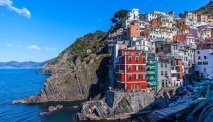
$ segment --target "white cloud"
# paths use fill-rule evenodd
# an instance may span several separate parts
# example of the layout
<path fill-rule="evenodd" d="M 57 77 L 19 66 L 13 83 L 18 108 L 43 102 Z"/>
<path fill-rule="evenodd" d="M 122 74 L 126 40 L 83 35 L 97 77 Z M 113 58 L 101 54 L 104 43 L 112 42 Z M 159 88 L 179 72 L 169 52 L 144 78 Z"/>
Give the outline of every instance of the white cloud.
<path fill-rule="evenodd" d="M 14 47 L 14 45 L 10 43 L 6 44 L 7 47 Z"/>
<path fill-rule="evenodd" d="M 44 50 L 51 51 L 57 50 L 56 49 L 56 48 L 44 47 Z"/>
<path fill-rule="evenodd" d="M 32 17 L 31 16 L 31 14 L 29 10 L 24 7 L 20 9 L 15 7 L 14 5 L 13 7 L 13 1 L 11 0 L 0 0 L 0 6 L 2 6 L 6 7 L 11 10 L 19 14 L 20 15 L 22 15 L 28 18 Z"/>
<path fill-rule="evenodd" d="M 41 50 L 41 48 L 36 45 L 31 45 L 27 47 L 28 49 L 37 50 Z"/>

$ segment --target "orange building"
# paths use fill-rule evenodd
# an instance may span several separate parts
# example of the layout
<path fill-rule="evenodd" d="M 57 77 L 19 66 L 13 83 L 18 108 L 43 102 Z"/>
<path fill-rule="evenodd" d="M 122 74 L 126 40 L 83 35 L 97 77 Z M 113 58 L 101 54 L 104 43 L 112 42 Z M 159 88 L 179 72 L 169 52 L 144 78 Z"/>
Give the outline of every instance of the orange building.
<path fill-rule="evenodd" d="M 132 22 L 130 25 L 129 32 L 130 30 L 130 37 L 139 37 L 140 35 L 140 22 Z"/>

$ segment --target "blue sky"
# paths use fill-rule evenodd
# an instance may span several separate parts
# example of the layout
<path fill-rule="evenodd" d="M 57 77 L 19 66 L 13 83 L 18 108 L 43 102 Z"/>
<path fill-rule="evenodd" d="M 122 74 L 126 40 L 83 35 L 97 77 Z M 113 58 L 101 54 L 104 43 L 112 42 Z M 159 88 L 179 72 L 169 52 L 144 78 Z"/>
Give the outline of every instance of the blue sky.
<path fill-rule="evenodd" d="M 20 61 L 44 61 L 55 57 L 62 51 L 76 40 L 76 38 L 80 37 L 85 34 L 98 30 L 102 30 L 107 31 L 111 24 L 110 18 L 112 17 L 115 12 L 121 9 L 126 9 L 139 8 L 141 13 L 146 13 L 155 10 L 163 11 L 167 12 L 173 10 L 177 14 L 186 10 L 193 10 L 207 4 L 210 0 L 0 0 L 0 62 L 4 62 L 13 60 Z"/>

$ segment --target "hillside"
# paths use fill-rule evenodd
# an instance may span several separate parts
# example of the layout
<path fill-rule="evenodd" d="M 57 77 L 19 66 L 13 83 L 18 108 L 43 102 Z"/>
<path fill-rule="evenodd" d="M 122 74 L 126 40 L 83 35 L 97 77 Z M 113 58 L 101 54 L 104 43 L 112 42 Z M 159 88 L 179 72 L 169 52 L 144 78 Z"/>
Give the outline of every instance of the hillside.
<path fill-rule="evenodd" d="M 209 17 L 213 19 L 213 1 L 210 1 L 208 4 L 194 11 L 195 12 L 198 14 L 209 14 Z"/>
<path fill-rule="evenodd" d="M 53 75 L 45 82 L 44 87 L 41 92 L 37 95 L 23 100 L 17 101 L 24 103 L 36 103 L 56 101 L 67 101 L 86 100 L 90 99 L 99 98 L 103 95 L 108 85 L 108 76 L 109 62 L 110 56 L 108 53 L 107 41 L 108 33 L 100 31 L 96 31 L 95 33 L 91 33 L 79 38 L 70 46 L 66 49 L 57 57 L 49 63 L 45 68 L 43 72 L 49 74 Z M 112 31 L 117 28 L 121 27 L 121 21 L 126 13 L 126 10 L 121 10 L 116 13 L 112 19 L 112 21 L 114 24 L 110 31 Z M 200 13 L 205 12 L 212 14 L 212 1 L 208 5 L 201 8 L 196 11 Z"/>
<path fill-rule="evenodd" d="M 46 82 L 42 91 L 37 95 L 33 97 L 28 98 L 20 102 L 29 103 L 35 103 L 55 101 L 66 101 L 85 100 L 97 97 L 97 95 L 99 99 L 107 86 L 108 76 L 108 70 L 109 54 L 107 54 L 107 48 L 106 43 L 107 33 L 100 31 L 96 31 L 98 32 L 88 34 L 76 40 L 77 41 L 63 51 L 60 55 L 49 63 L 45 68 L 44 73 L 50 73 L 53 75 Z"/>
<path fill-rule="evenodd" d="M 39 68 L 43 68 L 47 65 L 49 61 L 41 62 L 35 62 L 31 61 L 27 62 L 21 62 L 11 61 L 9 62 L 0 62 L 0 69 L 30 69 Z"/>

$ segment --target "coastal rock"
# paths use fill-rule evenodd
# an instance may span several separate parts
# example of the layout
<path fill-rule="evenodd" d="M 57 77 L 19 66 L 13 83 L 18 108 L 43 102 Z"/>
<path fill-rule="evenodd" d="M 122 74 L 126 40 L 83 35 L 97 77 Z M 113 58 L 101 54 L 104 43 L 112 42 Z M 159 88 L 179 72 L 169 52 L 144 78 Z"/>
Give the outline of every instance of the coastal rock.
<path fill-rule="evenodd" d="M 110 56 L 107 51 L 108 47 L 106 45 L 106 39 L 107 35 L 105 32 L 97 31 L 96 33 L 85 35 L 84 37 L 77 39 L 77 41 L 60 54 L 60 55 L 49 63 L 46 67 L 43 72 L 45 74 L 52 74 L 52 76 L 45 82 L 44 87 L 38 95 L 31 97 L 25 99 L 26 103 L 40 103 L 56 101 L 69 101 L 86 100 L 95 98 L 98 99 L 103 96 L 104 92 L 108 85 L 108 70 L 109 60 Z M 91 50 L 88 54 L 87 50 Z M 101 97 L 95 97 L 99 95 Z"/>
<path fill-rule="evenodd" d="M 27 103 L 27 101 L 25 100 L 15 100 L 11 103 L 14 104 L 23 103 Z"/>
<path fill-rule="evenodd" d="M 50 106 L 48 109 L 49 112 L 53 112 L 57 110 L 57 108 L 53 106 Z"/>
<path fill-rule="evenodd" d="M 58 110 L 63 109 L 65 107 L 62 105 L 57 105 L 56 108 Z"/>
<path fill-rule="evenodd" d="M 110 120 L 117 120 L 130 118 L 132 114 L 137 113 L 137 114 L 143 113 L 143 111 L 141 110 L 147 109 L 154 101 L 154 97 L 153 93 L 141 92 L 131 92 L 113 91 L 109 91 L 106 95 L 106 97 L 107 99 L 91 101 L 86 101 L 88 102 L 83 103 L 83 106 L 81 112 L 76 114 L 76 118 L 80 120 L 101 120 L 105 119 Z"/>

